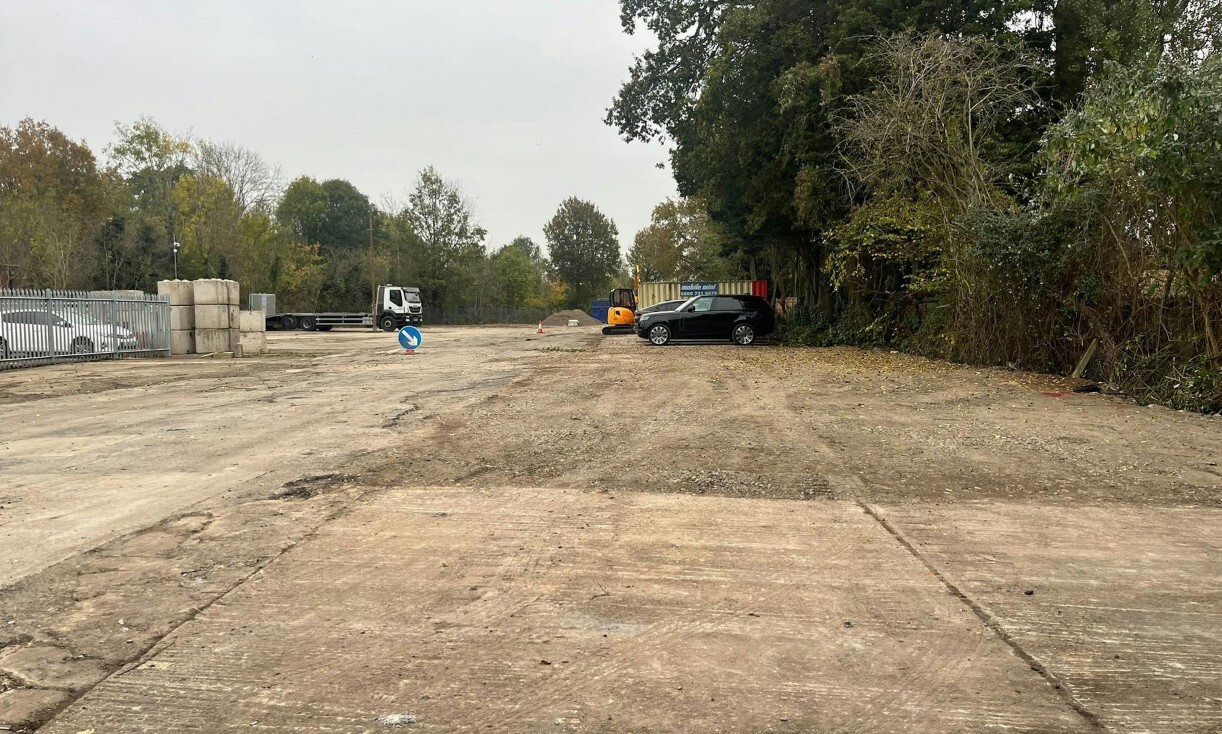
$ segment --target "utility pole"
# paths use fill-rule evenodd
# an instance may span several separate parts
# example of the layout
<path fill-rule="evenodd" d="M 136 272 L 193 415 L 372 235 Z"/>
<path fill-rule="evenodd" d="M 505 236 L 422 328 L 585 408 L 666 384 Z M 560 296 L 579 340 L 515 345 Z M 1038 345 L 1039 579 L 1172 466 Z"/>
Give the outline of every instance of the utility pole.
<path fill-rule="evenodd" d="M 377 297 L 376 295 L 377 291 L 374 252 L 373 209 L 371 205 L 369 212 L 369 246 L 371 285 L 371 309 L 370 313 L 376 314 L 378 310 Z"/>

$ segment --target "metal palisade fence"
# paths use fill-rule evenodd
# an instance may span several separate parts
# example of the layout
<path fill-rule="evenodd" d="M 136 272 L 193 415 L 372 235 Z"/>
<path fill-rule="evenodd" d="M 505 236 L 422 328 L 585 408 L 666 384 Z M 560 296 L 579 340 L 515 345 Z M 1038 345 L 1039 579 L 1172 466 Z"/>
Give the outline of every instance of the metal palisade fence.
<path fill-rule="evenodd" d="M 533 324 L 548 317 L 551 312 L 546 309 L 525 307 L 521 308 L 490 306 L 471 306 L 449 309 L 436 308 L 426 303 L 423 310 L 424 324 L 429 325 L 450 325 Z"/>
<path fill-rule="evenodd" d="M 62 362 L 141 357 L 170 356 L 170 307 L 166 297 L 133 292 L 86 292 L 0 289 L 0 370 Z"/>

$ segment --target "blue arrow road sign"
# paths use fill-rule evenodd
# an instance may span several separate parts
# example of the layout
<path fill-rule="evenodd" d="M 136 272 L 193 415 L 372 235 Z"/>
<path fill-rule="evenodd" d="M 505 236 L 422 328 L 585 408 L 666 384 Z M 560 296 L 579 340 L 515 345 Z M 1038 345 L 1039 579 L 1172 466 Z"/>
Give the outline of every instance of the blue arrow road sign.
<path fill-rule="evenodd" d="M 423 341 L 423 337 L 421 332 L 418 328 L 411 326 L 404 326 L 398 333 L 398 343 L 406 350 L 412 351 L 420 348 Z"/>

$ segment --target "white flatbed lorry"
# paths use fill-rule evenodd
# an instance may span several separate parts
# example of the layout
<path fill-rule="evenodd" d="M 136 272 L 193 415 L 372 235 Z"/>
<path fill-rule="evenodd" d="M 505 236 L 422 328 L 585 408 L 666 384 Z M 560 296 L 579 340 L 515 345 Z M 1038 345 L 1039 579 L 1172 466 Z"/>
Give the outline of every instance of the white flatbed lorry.
<path fill-rule="evenodd" d="M 384 285 L 377 288 L 376 310 L 372 313 L 310 312 L 277 312 L 274 294 L 251 294 L 249 298 L 250 310 L 261 310 L 265 313 L 266 327 L 270 330 L 285 330 L 328 331 L 335 327 L 350 327 L 379 328 L 384 331 L 393 332 L 407 325 L 420 326 L 423 322 L 423 307 L 419 288 Z"/>

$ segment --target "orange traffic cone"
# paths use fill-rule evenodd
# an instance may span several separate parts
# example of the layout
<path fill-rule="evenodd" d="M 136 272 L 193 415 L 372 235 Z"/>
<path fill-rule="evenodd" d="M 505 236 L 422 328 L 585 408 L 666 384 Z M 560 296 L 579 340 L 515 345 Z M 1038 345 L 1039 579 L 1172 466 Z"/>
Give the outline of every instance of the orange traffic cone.
<path fill-rule="evenodd" d="M 541 320 L 538 324 L 537 334 L 543 334 L 544 332 L 542 321 Z"/>

